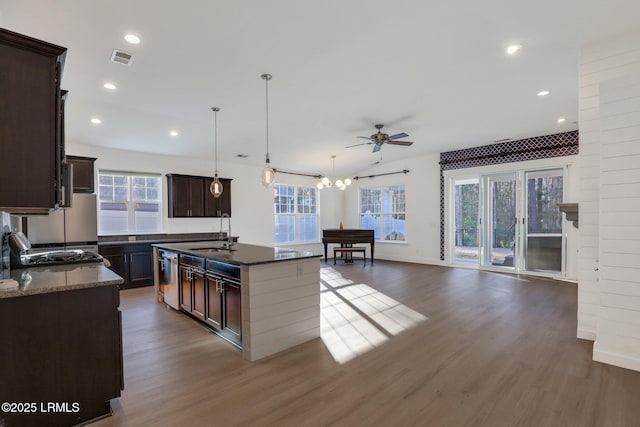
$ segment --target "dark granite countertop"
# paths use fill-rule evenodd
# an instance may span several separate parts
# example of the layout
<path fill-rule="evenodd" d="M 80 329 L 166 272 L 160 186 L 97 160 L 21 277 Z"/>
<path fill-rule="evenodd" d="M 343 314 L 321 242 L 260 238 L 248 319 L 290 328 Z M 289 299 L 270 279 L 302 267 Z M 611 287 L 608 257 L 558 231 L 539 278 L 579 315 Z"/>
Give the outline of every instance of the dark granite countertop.
<path fill-rule="evenodd" d="M 17 281 L 19 285 L 18 289 L 8 290 L 0 290 L 0 299 L 71 290 L 110 285 L 122 284 L 124 280 L 101 263 L 83 263 L 81 264 L 72 264 L 11 270 L 11 278 Z"/>
<path fill-rule="evenodd" d="M 159 248 L 206 258 L 238 265 L 251 265 L 271 263 L 299 259 L 321 257 L 322 255 L 311 252 L 301 251 L 285 248 L 260 246 L 247 244 L 237 243 L 233 245 L 231 251 L 223 249 L 217 250 L 224 246 L 226 242 L 214 241 L 206 241 L 208 242 L 161 243 L 152 245 Z"/>
<path fill-rule="evenodd" d="M 122 245 L 147 244 L 177 242 L 213 241 L 222 240 L 226 240 L 226 233 L 219 233 L 204 233 L 192 235 L 178 234 L 174 235 L 170 234 L 158 235 L 148 235 L 150 236 L 136 235 L 134 240 L 130 240 L 125 236 L 106 236 L 100 237 L 98 244 L 100 246 L 115 246 Z M 238 240 L 238 236 L 231 236 L 234 241 Z"/>

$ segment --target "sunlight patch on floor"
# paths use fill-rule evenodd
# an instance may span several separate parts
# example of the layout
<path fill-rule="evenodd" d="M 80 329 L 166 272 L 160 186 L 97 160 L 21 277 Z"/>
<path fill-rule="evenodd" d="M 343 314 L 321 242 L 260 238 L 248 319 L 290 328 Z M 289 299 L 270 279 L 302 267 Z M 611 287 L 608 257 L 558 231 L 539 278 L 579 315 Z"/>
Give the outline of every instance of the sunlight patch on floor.
<path fill-rule="evenodd" d="M 427 320 L 426 317 L 365 284 L 357 284 L 350 280 L 345 278 L 338 272 L 332 268 L 321 268 L 321 338 L 336 361 L 342 364 L 373 349 L 389 339 L 390 337 L 413 327 L 420 322 Z"/>

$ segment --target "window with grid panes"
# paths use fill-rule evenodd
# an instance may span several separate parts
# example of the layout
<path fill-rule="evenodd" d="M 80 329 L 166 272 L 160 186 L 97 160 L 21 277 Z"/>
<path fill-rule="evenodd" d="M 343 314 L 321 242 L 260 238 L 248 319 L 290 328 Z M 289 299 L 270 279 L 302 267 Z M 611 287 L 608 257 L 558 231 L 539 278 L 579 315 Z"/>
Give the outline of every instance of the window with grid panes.
<path fill-rule="evenodd" d="M 99 180 L 98 197 L 99 202 L 98 213 L 99 234 L 103 235 L 112 234 L 139 234 L 160 232 L 162 219 L 161 212 L 161 179 L 160 175 L 135 174 L 122 172 L 100 171 L 98 175 Z"/>
<path fill-rule="evenodd" d="M 366 188 L 360 189 L 360 228 L 365 229 L 374 229 L 375 240 L 394 241 L 406 241 L 406 206 L 405 185 L 397 185 L 395 186 Z"/>
<path fill-rule="evenodd" d="M 318 229 L 319 219 L 318 190 L 314 187 L 307 187 L 279 184 L 274 184 L 274 219 L 275 223 L 274 232 L 274 239 L 276 244 L 317 242 L 319 233 Z"/>

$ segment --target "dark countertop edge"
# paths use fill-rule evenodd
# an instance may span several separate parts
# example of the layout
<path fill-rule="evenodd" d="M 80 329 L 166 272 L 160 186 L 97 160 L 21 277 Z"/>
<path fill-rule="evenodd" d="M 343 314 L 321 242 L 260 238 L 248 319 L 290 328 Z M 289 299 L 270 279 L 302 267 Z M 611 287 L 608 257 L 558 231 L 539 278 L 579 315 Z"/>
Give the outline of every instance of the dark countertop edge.
<path fill-rule="evenodd" d="M 228 260 L 222 259 L 214 258 L 210 256 L 205 256 L 205 258 L 213 259 L 217 261 L 224 261 L 230 264 L 251 266 L 258 265 L 274 263 L 290 261 L 294 261 L 304 259 L 317 258 L 321 258 L 324 256 L 320 254 L 313 254 L 306 256 L 301 256 L 294 258 L 289 258 L 274 260 L 265 261 L 247 262 L 236 262 Z"/>
<path fill-rule="evenodd" d="M 125 281 L 121 279 L 117 280 L 105 281 L 89 283 L 60 286 L 49 288 L 39 288 L 23 290 L 14 290 L 0 291 L 0 300 L 8 298 L 28 296 L 42 294 L 46 294 L 83 289 L 96 287 L 118 285 Z"/>
<path fill-rule="evenodd" d="M 112 241 L 102 242 L 98 241 L 98 246 L 113 246 L 128 245 L 143 244 L 166 243 L 174 243 L 206 241 L 226 241 L 226 238 L 222 238 L 218 240 L 213 239 L 209 238 L 204 238 L 195 238 L 179 239 L 171 238 L 163 239 L 141 240 L 134 240 Z M 233 236 L 231 237 L 237 241 L 237 237 Z"/>
<path fill-rule="evenodd" d="M 19 283 L 19 288 L 10 290 L 0 290 L 0 299 L 68 291 L 97 287 L 119 285 L 124 283 L 124 279 L 119 276 L 101 263 L 83 263 L 79 264 L 69 264 L 54 266 L 33 267 L 22 269 L 16 269 L 11 271 L 11 277 Z M 25 285 L 23 283 L 24 278 L 22 277 L 24 273 L 28 273 L 33 276 L 29 283 Z M 54 276 L 64 273 L 64 282 Z M 69 280 L 77 282 L 70 284 L 64 283 Z M 47 279 L 48 274 L 52 274 L 53 279 Z"/>
<path fill-rule="evenodd" d="M 151 246 L 176 252 L 197 256 L 202 258 L 209 259 L 235 265 L 244 265 L 248 266 L 265 264 L 289 261 L 312 258 L 320 258 L 324 256 L 321 254 L 316 254 L 309 252 L 291 250 L 299 253 L 301 255 L 294 258 L 273 259 L 261 261 L 243 261 L 233 260 L 223 257 L 217 257 L 211 254 L 204 254 L 196 250 L 191 250 L 182 248 L 172 247 L 170 243 L 158 243 Z M 262 246 L 261 248 L 275 249 L 274 247 L 270 247 Z M 188 242 L 172 242 L 175 243 L 190 243 Z M 255 246 L 257 245 L 252 245 L 242 244 L 249 246 Z"/>

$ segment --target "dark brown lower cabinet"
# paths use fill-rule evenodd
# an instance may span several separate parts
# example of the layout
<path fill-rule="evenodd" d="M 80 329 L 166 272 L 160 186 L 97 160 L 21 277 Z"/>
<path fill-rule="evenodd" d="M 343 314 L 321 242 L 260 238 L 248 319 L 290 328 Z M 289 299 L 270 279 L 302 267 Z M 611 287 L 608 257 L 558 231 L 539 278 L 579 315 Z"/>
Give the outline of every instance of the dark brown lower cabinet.
<path fill-rule="evenodd" d="M 218 334 L 239 346 L 242 344 L 241 337 L 241 305 L 240 282 L 239 278 L 229 278 L 212 271 L 203 272 L 193 267 L 194 263 L 193 257 L 186 258 L 182 254 L 180 260 L 188 263 L 180 265 L 180 307 L 184 311 L 204 322 Z M 238 266 L 230 266 L 233 271 L 239 271 Z M 207 265 L 211 264 L 208 259 Z"/>
<path fill-rule="evenodd" d="M 151 244 L 130 243 L 132 244 L 104 245 L 99 245 L 99 253 L 110 262 L 109 268 L 124 279 L 124 283 L 120 287 L 124 289 L 153 285 L 153 252 Z"/>
<path fill-rule="evenodd" d="M 223 331 L 224 336 L 230 340 L 240 345 L 241 343 L 241 308 L 240 285 L 228 280 L 224 282 L 224 292 L 225 321 Z"/>
<path fill-rule="evenodd" d="M 223 304 L 222 297 L 222 293 L 220 290 L 220 282 L 219 278 L 211 274 L 207 274 L 206 277 L 207 302 L 206 313 L 207 313 L 206 320 L 207 323 L 214 328 L 221 330 L 223 327 L 222 314 L 223 316 L 222 308 Z"/>
<path fill-rule="evenodd" d="M 197 318 L 203 321 L 205 320 L 206 304 L 205 277 L 204 272 L 205 260 L 202 258 L 184 254 L 180 254 L 179 259 L 179 280 L 180 284 L 179 299 L 181 309 L 191 314 Z"/>
<path fill-rule="evenodd" d="M 0 299 L 0 333 L 2 349 L 0 353 L 0 402 L 16 402 L 22 409 L 16 412 L 0 411 L 0 426 L 66 426 L 80 424 L 110 412 L 110 399 L 119 397 L 124 386 L 123 372 L 121 315 L 119 309 L 119 290 L 117 284 L 97 287 Z M 28 407 L 27 404 L 35 404 L 37 408 Z"/>
<path fill-rule="evenodd" d="M 192 283 L 190 275 L 191 271 L 190 267 L 185 267 L 181 265 L 179 268 L 180 293 L 179 297 L 180 305 L 181 309 L 186 311 L 190 313 L 192 310 Z"/>
<path fill-rule="evenodd" d="M 137 287 L 151 285 L 153 282 L 153 252 L 145 249 L 144 251 L 134 252 L 128 254 L 129 268 L 129 287 Z"/>
<path fill-rule="evenodd" d="M 192 274 L 192 284 L 193 302 L 191 314 L 199 319 L 203 321 L 205 320 L 206 305 L 205 290 L 205 280 L 204 273 L 193 269 Z"/>
<path fill-rule="evenodd" d="M 236 344 L 241 345 L 241 308 L 240 285 L 229 279 L 212 273 L 206 273 L 207 304 L 206 311 L 206 323 L 223 336 Z"/>

